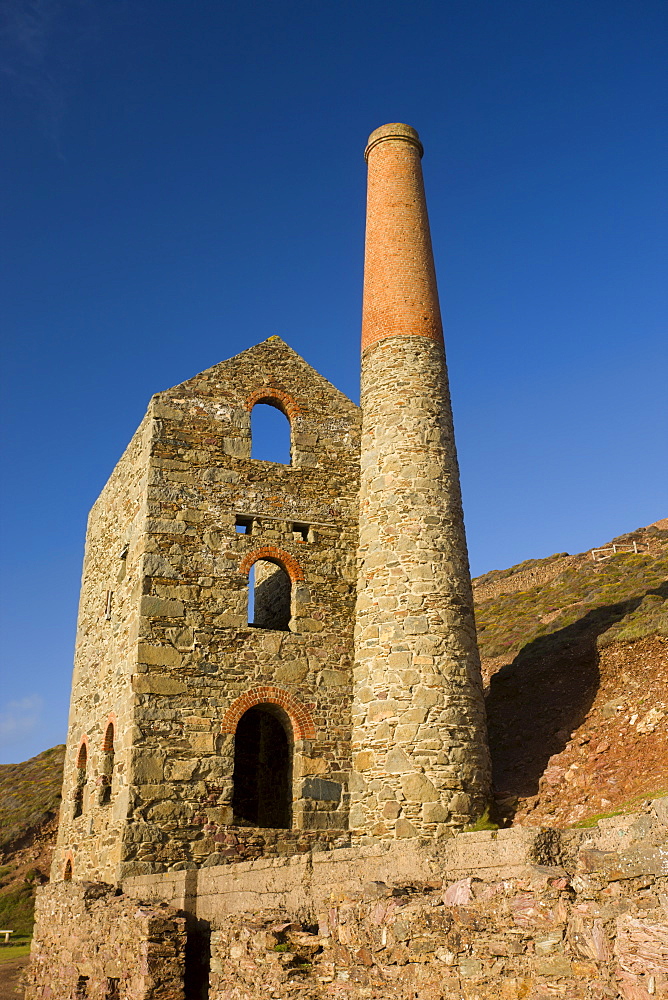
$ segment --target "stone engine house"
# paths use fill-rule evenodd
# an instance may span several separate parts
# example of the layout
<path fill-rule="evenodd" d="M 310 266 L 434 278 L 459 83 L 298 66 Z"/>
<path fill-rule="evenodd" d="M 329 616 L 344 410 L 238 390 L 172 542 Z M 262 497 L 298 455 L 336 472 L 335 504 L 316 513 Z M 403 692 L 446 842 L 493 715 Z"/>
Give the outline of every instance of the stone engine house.
<path fill-rule="evenodd" d="M 394 123 L 373 132 L 367 148 L 369 178 L 362 355 L 362 404 L 357 407 L 276 336 L 156 396 L 90 514 L 83 572 L 61 817 L 52 878 L 109 881 L 253 858 L 407 837 L 440 838 L 482 813 L 489 795 L 489 760 L 443 341 L 421 171 L 422 146 L 414 129 Z M 280 409 L 290 423 L 290 465 L 251 458 L 251 412 L 262 403 Z"/>

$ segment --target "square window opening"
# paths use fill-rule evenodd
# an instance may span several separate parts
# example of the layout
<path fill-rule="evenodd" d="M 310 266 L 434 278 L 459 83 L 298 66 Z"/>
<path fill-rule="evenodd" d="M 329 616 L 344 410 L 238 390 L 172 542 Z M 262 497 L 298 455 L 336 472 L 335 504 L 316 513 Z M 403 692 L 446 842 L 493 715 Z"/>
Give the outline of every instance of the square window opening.
<path fill-rule="evenodd" d="M 292 527 L 293 539 L 296 541 L 307 542 L 309 541 L 310 527 L 308 524 L 297 522 L 293 522 Z"/>
<path fill-rule="evenodd" d="M 237 516 L 235 520 L 235 529 L 237 533 L 249 535 L 252 534 L 253 522 L 253 518 L 241 516 Z"/>

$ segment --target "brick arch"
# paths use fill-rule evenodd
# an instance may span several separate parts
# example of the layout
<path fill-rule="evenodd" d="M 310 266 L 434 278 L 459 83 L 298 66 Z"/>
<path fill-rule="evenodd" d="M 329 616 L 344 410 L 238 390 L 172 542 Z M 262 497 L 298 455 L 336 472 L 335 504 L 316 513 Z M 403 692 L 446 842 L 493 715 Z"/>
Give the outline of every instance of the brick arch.
<path fill-rule="evenodd" d="M 115 740 L 117 728 L 117 721 L 114 713 L 110 713 L 106 721 L 104 732 L 102 748 L 103 752 L 109 752 L 114 749 Z M 111 741 L 108 740 L 110 726 L 112 731 L 111 737 Z"/>
<path fill-rule="evenodd" d="M 106 727 L 102 745 L 102 751 L 105 753 L 112 753 L 114 749 L 115 735 L 115 727 L 113 722 L 109 722 Z"/>
<path fill-rule="evenodd" d="M 266 403 L 274 406 L 283 412 L 288 418 L 292 419 L 301 413 L 301 407 L 297 401 L 289 394 L 281 390 L 271 387 L 266 387 L 254 391 L 247 399 L 245 405 L 249 413 L 257 403 Z"/>
<path fill-rule="evenodd" d="M 80 741 L 77 753 L 76 762 L 77 768 L 83 769 L 80 762 L 82 759 L 82 752 L 85 748 L 85 767 L 88 763 L 89 753 L 89 742 L 87 734 L 84 734 Z"/>
<path fill-rule="evenodd" d="M 302 569 L 298 562 L 287 552 L 275 546 L 264 546 L 249 553 L 244 557 L 240 564 L 240 572 L 247 574 L 255 562 L 261 559 L 265 559 L 269 561 L 278 563 L 288 574 L 292 582 L 303 581 L 305 577 Z"/>
<path fill-rule="evenodd" d="M 309 708 L 284 689 L 274 686 L 258 686 L 251 689 L 235 700 L 230 706 L 226 712 L 221 725 L 221 731 L 226 734 L 234 735 L 239 721 L 247 710 L 260 704 L 275 704 L 284 710 L 290 719 L 296 739 L 315 739 L 315 726 Z"/>

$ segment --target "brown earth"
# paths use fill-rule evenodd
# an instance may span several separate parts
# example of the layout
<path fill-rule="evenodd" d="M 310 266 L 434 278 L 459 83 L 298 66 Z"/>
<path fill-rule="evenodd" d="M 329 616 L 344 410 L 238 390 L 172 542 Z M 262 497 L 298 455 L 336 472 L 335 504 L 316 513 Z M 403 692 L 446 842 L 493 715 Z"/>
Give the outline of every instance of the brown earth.
<path fill-rule="evenodd" d="M 487 693 L 487 711 L 496 796 L 496 820 L 504 824 L 567 826 L 590 821 L 602 814 L 637 809 L 643 800 L 667 793 L 668 776 L 668 533 L 661 523 L 614 540 L 623 551 L 595 562 L 588 553 L 530 561 L 530 571 L 544 582 L 524 590 L 515 590 L 516 577 L 527 580 L 527 562 L 501 575 L 485 574 L 483 595 L 494 583 L 495 593 L 475 606 Z M 634 539 L 640 552 L 628 551 Z"/>
<path fill-rule="evenodd" d="M 23 995 L 23 989 L 20 983 L 20 978 L 29 961 L 29 956 L 25 956 L 2 963 L 2 956 L 0 952 L 0 1000 L 15 1000 Z"/>

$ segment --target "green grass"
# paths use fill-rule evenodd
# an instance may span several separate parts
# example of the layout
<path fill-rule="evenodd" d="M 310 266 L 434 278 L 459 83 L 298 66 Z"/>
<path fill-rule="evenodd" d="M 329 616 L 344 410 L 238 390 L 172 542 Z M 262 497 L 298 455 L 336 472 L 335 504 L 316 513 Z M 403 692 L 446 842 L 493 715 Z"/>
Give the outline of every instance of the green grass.
<path fill-rule="evenodd" d="M 639 804 L 648 799 L 654 799 L 663 797 L 668 795 L 668 789 L 662 789 L 652 793 L 645 793 L 635 796 L 611 811 L 602 813 L 598 813 L 576 822 L 572 824 L 572 828 L 579 828 L 586 829 L 595 827 L 600 820 L 611 818 L 617 816 L 628 815 L 638 811 Z"/>
<path fill-rule="evenodd" d="M 488 807 L 483 814 L 472 824 L 464 828 L 464 832 L 495 831 L 499 829 L 499 824 L 490 818 L 490 811 Z"/>
<path fill-rule="evenodd" d="M 8 962 L 25 956 L 29 954 L 31 945 L 31 937 L 20 937 L 16 939 L 10 939 L 10 943 L 7 945 L 0 943 L 0 964 Z"/>
<path fill-rule="evenodd" d="M 599 647 L 613 641 L 631 641 L 656 632 L 668 634 L 668 604 L 665 585 L 668 578 L 668 558 L 665 552 L 653 556 L 630 553 L 620 553 L 602 562 L 594 562 L 583 554 L 577 563 L 569 567 L 548 583 L 517 593 L 505 594 L 479 602 L 476 606 L 476 625 L 480 650 L 484 657 L 507 656 L 511 661 L 521 649 L 537 639 L 550 636 L 570 643 L 581 632 L 598 638 Z M 668 532 L 657 532 L 662 542 L 668 541 Z M 556 612 L 554 619 L 546 623 L 540 620 Z M 548 557 L 546 564 L 556 557 Z"/>
<path fill-rule="evenodd" d="M 56 813 L 59 807 L 65 747 L 60 744 L 23 763 L 0 765 L 0 848 L 15 841 Z"/>
<path fill-rule="evenodd" d="M 34 890 L 32 885 L 24 882 L 15 888 L 0 894 L 0 927 L 13 929 L 15 934 L 29 937 L 32 933 L 34 918 Z"/>

